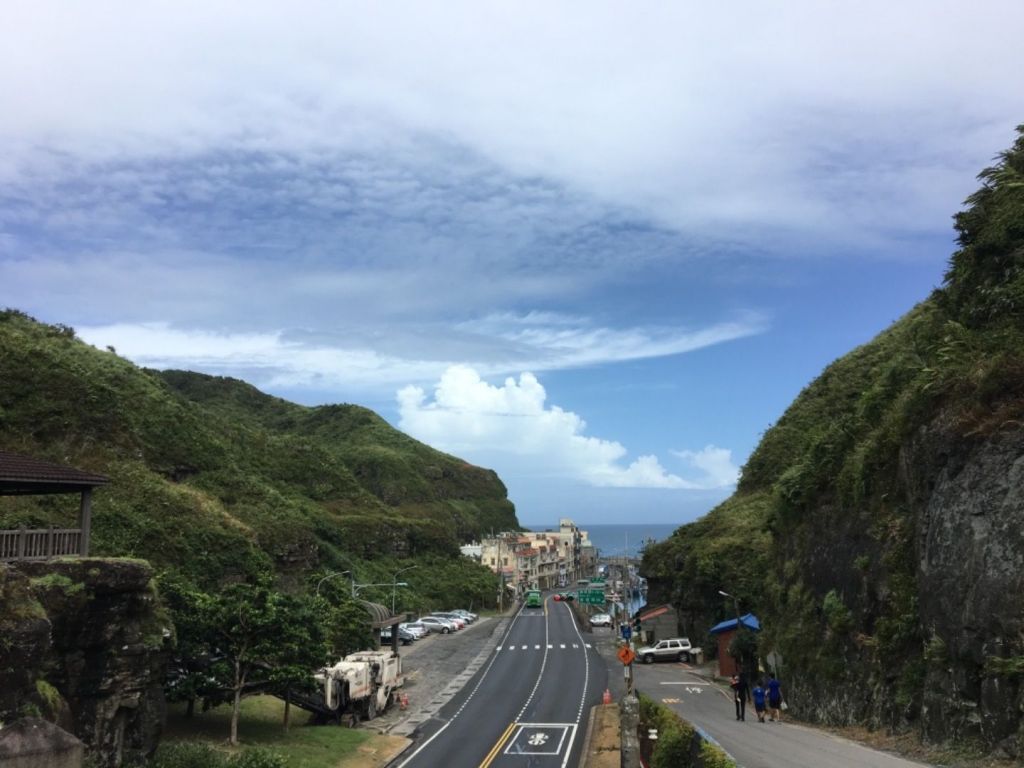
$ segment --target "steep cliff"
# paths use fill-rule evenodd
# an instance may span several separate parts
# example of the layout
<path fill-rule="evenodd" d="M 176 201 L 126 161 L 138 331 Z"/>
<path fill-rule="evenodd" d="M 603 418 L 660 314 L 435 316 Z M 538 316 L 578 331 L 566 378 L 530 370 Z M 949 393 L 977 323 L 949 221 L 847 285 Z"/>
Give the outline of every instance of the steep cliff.
<path fill-rule="evenodd" d="M 943 287 L 874 340 L 832 364 L 805 389 L 761 441 L 744 468 L 736 494 L 717 509 L 647 552 L 644 565 L 655 598 L 668 597 L 681 607 L 697 633 L 733 610 L 716 593 L 727 584 L 764 622 L 759 652 L 775 651 L 783 657 L 782 671 L 794 712 L 813 720 L 918 730 L 926 740 L 967 742 L 1011 756 L 1024 756 L 1024 352 L 1024 134 L 996 165 L 981 174 L 983 185 L 956 219 L 960 248 L 953 256 Z"/>
<path fill-rule="evenodd" d="M 163 681 L 172 629 L 152 586 L 152 569 L 142 561 L 87 559 L 0 566 L 0 627 L 4 645 L 0 670 L 0 722 L 30 715 L 41 715 L 79 737 L 102 766 L 119 766 L 154 752 L 165 716 Z"/>

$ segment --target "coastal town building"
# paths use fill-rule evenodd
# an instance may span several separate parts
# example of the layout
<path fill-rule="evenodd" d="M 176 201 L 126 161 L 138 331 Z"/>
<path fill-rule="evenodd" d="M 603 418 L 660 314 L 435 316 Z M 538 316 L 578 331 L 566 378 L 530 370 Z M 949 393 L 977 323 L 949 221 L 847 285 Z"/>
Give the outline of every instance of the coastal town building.
<path fill-rule="evenodd" d="M 463 554 L 479 559 L 481 563 L 502 576 L 502 583 L 510 593 L 519 596 L 528 589 L 554 589 L 575 584 L 577 580 L 589 575 L 595 561 L 595 554 L 586 532 L 579 529 L 570 518 L 562 518 L 558 530 L 502 532 L 462 548 Z"/>

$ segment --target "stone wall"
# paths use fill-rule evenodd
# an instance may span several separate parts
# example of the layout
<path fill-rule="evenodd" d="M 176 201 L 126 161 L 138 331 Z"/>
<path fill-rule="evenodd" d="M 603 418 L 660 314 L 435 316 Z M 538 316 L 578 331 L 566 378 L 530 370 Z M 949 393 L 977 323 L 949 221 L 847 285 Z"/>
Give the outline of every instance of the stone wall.
<path fill-rule="evenodd" d="M 40 714 L 78 736 L 87 746 L 90 754 L 105 766 L 117 766 L 154 752 L 166 714 L 162 685 L 172 629 L 152 586 L 152 570 L 146 562 L 133 560 L 71 559 L 51 562 L 18 563 L 0 568 L 0 587 L 6 593 L 19 595 L 18 607 L 4 603 L 0 623 L 6 641 L 0 649 L 0 718 L 8 722 L 24 715 Z"/>

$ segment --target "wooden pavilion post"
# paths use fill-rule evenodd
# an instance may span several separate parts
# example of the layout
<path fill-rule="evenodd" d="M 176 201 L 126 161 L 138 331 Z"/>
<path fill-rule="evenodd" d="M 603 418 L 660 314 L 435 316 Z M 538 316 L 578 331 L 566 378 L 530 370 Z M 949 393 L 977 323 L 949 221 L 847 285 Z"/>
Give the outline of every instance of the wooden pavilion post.
<path fill-rule="evenodd" d="M 81 498 L 79 520 L 79 525 L 81 532 L 80 557 L 88 557 L 89 553 L 89 549 L 91 525 L 91 496 L 92 492 L 91 488 L 87 488 L 82 491 Z"/>

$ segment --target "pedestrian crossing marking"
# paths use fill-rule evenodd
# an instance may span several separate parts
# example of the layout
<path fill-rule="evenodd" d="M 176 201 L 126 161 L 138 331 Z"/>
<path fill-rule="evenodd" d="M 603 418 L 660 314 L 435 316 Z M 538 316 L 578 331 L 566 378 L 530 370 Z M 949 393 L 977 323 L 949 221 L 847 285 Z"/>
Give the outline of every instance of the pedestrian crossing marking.
<path fill-rule="evenodd" d="M 524 645 L 518 646 L 514 644 L 506 646 L 496 646 L 494 651 L 514 651 L 518 649 L 525 650 L 530 650 L 530 645 Z M 533 647 L 534 650 L 542 650 L 546 646 L 536 643 Z M 581 645 L 573 643 L 570 649 L 580 649 Z M 558 647 L 563 650 L 568 649 L 567 644 L 562 643 Z M 545 649 L 554 649 L 554 644 L 547 644 Z M 594 646 L 588 643 L 581 647 L 589 649 Z"/>
<path fill-rule="evenodd" d="M 681 700 L 677 698 L 664 698 L 663 697 L 662 702 L 666 704 L 676 704 L 680 703 Z"/>

